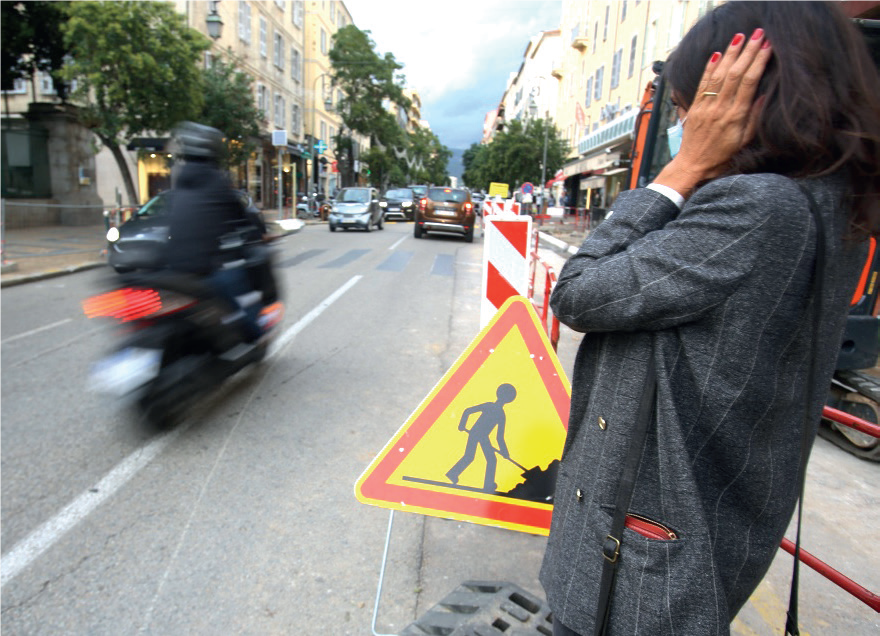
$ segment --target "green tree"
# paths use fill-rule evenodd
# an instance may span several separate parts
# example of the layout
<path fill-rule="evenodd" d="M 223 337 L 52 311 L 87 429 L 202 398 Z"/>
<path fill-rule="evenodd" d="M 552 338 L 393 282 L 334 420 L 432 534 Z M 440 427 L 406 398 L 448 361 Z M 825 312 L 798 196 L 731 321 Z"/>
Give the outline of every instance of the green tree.
<path fill-rule="evenodd" d="M 37 71 L 52 73 L 56 92 L 63 101 L 67 95 L 69 89 L 58 73 L 64 64 L 68 49 L 63 41 L 62 28 L 67 19 L 68 2 L 53 2 L 41 1 L 19 2 L 5 1 L 0 4 L 0 16 L 2 31 L 0 46 L 2 53 L 2 80 L 0 86 L 4 90 L 12 90 L 15 79 L 28 79 Z"/>
<path fill-rule="evenodd" d="M 462 176 L 469 187 L 488 188 L 489 182 L 499 182 L 508 183 L 513 186 L 528 182 L 539 184 L 541 180 L 544 143 L 546 138 L 547 144 L 547 164 L 543 174 L 549 178 L 563 165 L 568 146 L 552 122 L 541 119 L 537 119 L 524 124 L 518 120 L 512 121 L 483 151 L 472 147 L 467 151 L 471 154 L 465 158 L 466 175 Z"/>
<path fill-rule="evenodd" d="M 247 74 L 237 69 L 234 62 L 229 64 L 216 57 L 211 67 L 203 72 L 204 102 L 198 122 L 220 129 L 226 136 L 227 142 L 222 163 L 228 167 L 237 166 L 244 162 L 256 146 L 255 141 L 260 132 L 259 125 L 260 114 L 252 97 L 253 93 L 252 80 Z"/>
<path fill-rule="evenodd" d="M 186 25 L 185 17 L 176 12 L 172 4 L 165 2 L 72 2 L 69 8 L 70 17 L 64 29 L 65 42 L 71 51 L 72 61 L 65 69 L 65 77 L 78 80 L 78 86 L 71 99 L 80 105 L 79 113 L 82 123 L 94 132 L 115 158 L 131 202 L 136 200 L 134 184 L 120 147 L 124 138 L 170 131 L 179 121 L 197 118 L 203 106 L 203 86 L 197 64 L 203 51 L 211 46 L 208 39 Z"/>
<path fill-rule="evenodd" d="M 336 106 L 344 126 L 335 138 L 338 163 L 344 185 L 353 185 L 355 177 L 352 134 L 356 133 L 369 138 L 371 148 L 360 157 L 369 163 L 372 183 L 383 185 L 387 183 L 391 167 L 396 160 L 396 151 L 401 152 L 405 146 L 405 137 L 395 118 L 385 107 L 385 103 L 392 103 L 408 109 L 411 101 L 404 96 L 402 87 L 403 79 L 398 73 L 402 67 L 390 52 L 381 57 L 375 52 L 375 43 L 369 38 L 369 31 L 362 31 L 352 24 L 337 31 L 332 38 L 332 47 L 329 53 L 333 85 L 341 89 L 344 96 Z"/>
<path fill-rule="evenodd" d="M 432 131 L 420 128 L 409 136 L 409 148 L 407 153 L 408 179 L 409 183 L 421 183 L 446 184 L 448 177 L 448 162 L 452 155 L 451 151 L 441 143 L 438 137 Z"/>
<path fill-rule="evenodd" d="M 477 143 L 473 143 L 462 155 L 462 161 L 464 169 L 462 175 L 462 180 L 467 187 L 474 189 L 487 189 L 487 185 L 491 182 L 487 175 L 487 168 L 489 157 L 489 151 L 488 146 Z"/>

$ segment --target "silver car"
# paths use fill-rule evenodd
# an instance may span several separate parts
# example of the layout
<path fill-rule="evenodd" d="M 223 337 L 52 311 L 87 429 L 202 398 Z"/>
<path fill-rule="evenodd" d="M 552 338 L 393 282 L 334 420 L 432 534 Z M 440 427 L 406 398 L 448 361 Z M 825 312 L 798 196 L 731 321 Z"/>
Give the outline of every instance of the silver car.
<path fill-rule="evenodd" d="M 379 194 L 375 188 L 367 187 L 344 188 L 338 192 L 333 202 L 332 209 L 328 217 L 329 228 L 332 233 L 338 228 L 346 230 L 353 227 L 370 232 L 374 226 L 383 230 L 383 216 L 382 209 L 379 204 Z"/>

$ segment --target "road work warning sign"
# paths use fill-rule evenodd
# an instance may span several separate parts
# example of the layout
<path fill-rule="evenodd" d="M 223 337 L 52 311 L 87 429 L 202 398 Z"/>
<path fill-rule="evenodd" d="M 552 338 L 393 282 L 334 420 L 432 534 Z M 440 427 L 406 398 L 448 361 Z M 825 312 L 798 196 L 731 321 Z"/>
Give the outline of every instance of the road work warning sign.
<path fill-rule="evenodd" d="M 507 301 L 379 454 L 356 483 L 355 494 L 361 503 L 545 535 L 549 532 L 556 472 L 564 443 L 571 395 L 570 385 L 528 299 L 516 295 Z"/>

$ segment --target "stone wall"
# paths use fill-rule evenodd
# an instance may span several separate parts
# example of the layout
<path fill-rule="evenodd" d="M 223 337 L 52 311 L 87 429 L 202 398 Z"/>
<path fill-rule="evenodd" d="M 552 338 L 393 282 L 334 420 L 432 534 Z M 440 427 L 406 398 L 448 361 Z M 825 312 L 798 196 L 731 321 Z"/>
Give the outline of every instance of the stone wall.
<path fill-rule="evenodd" d="M 51 197 L 42 199 L 5 199 L 5 223 L 8 228 L 48 225 L 94 225 L 103 223 L 103 203 L 97 192 L 95 176 L 95 165 L 92 133 L 78 123 L 74 107 L 47 103 L 30 103 L 26 118 L 31 126 L 43 128 L 49 132 L 47 143 Z"/>

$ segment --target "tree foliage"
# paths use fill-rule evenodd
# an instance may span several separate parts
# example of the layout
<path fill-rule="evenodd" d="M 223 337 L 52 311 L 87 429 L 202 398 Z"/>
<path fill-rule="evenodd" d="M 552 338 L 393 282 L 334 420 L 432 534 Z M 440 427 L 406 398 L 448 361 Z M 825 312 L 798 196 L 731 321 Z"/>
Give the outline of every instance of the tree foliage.
<path fill-rule="evenodd" d="M 176 12 L 172 4 L 165 2 L 72 2 L 69 8 L 70 17 L 64 29 L 65 42 L 71 51 L 72 61 L 65 69 L 65 77 L 78 80 L 78 86 L 72 97 L 78 104 L 82 123 L 93 131 L 114 154 L 131 200 L 136 200 L 133 182 L 119 146 L 125 138 L 170 131 L 179 121 L 197 118 L 203 106 L 203 87 L 197 61 L 210 44 L 207 38 L 186 25 L 185 17 Z"/>
<path fill-rule="evenodd" d="M 221 159 L 223 164 L 230 167 L 242 164 L 256 147 L 255 140 L 260 134 L 259 124 L 260 114 L 252 97 L 253 93 L 252 80 L 247 74 L 237 69 L 234 63 L 227 63 L 216 57 L 211 67 L 203 72 L 204 104 L 198 122 L 214 127 L 225 133 L 227 139 L 225 156 Z"/>
<path fill-rule="evenodd" d="M 37 71 L 52 73 L 56 92 L 63 101 L 68 93 L 67 86 L 58 73 L 64 64 L 68 49 L 63 40 L 62 29 L 67 17 L 68 2 L 41 1 L 22 2 L 7 1 L 0 3 L 0 17 L 2 29 L 0 44 L 2 75 L 1 90 L 12 90 L 15 80 L 29 78 Z"/>
<path fill-rule="evenodd" d="M 403 78 L 398 72 L 403 68 L 390 52 L 381 57 L 375 50 L 375 43 L 369 38 L 369 31 L 362 31 L 352 24 L 335 32 L 332 41 L 333 45 L 329 53 L 333 85 L 341 89 L 344 95 L 337 107 L 344 126 L 335 139 L 343 185 L 352 185 L 355 179 L 352 146 L 352 134 L 356 133 L 369 138 L 371 147 L 360 157 L 369 164 L 371 182 L 380 186 L 405 178 L 409 171 L 400 162 L 406 162 L 409 140 L 393 114 L 386 108 L 386 104 L 395 104 L 407 110 L 412 105 L 403 92 Z"/>
<path fill-rule="evenodd" d="M 448 178 L 447 165 L 452 153 L 439 139 L 432 131 L 420 128 L 409 135 L 409 141 L 405 177 L 407 183 L 445 184 Z"/>
<path fill-rule="evenodd" d="M 537 119 L 524 124 L 515 119 L 486 146 L 474 144 L 463 154 L 464 171 L 462 177 L 466 186 L 486 190 L 491 182 L 499 182 L 517 185 L 527 182 L 539 184 L 541 180 L 545 134 L 547 142 L 547 164 L 543 175 L 549 179 L 564 163 L 567 146 L 552 121 Z"/>

